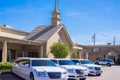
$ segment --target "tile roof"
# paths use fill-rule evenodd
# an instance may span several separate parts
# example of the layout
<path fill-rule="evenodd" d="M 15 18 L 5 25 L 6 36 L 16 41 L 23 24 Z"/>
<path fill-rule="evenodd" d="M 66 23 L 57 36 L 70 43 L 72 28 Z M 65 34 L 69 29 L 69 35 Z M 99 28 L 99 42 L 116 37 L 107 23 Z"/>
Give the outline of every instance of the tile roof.
<path fill-rule="evenodd" d="M 92 53 L 107 53 L 113 51 L 119 53 L 120 53 L 120 45 L 99 45 L 95 46 L 95 48 L 99 48 L 100 50 L 96 52 L 93 52 L 94 46 L 89 45 L 85 46 L 87 45 L 81 45 L 83 46 L 79 45 L 79 47 L 83 47 L 84 49 L 88 50 Z"/>
<path fill-rule="evenodd" d="M 34 41 L 38 41 L 45 40 L 43 41 L 47 40 L 56 32 L 62 27 L 62 24 L 59 25 L 54 27 L 52 26 L 39 26 L 34 29 L 29 35 L 25 37 L 25 39 Z"/>

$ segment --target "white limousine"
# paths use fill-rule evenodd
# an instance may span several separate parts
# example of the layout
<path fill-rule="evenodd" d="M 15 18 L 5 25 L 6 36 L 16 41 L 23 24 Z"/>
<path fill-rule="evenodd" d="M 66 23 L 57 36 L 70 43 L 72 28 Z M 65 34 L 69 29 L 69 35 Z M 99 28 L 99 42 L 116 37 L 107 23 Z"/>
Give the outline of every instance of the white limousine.
<path fill-rule="evenodd" d="M 86 67 L 89 69 L 89 73 L 87 74 L 92 75 L 100 76 L 102 74 L 103 70 L 101 66 L 99 65 L 97 65 L 93 64 L 91 60 L 83 59 L 72 59 L 72 61 L 73 61 L 78 65 Z"/>
<path fill-rule="evenodd" d="M 68 59 L 51 59 L 55 64 L 62 68 L 66 69 L 68 72 L 68 80 L 86 80 L 86 79 L 88 75 L 88 73 L 87 68 L 80 66 L 75 65 L 75 64 L 72 60 Z"/>
<path fill-rule="evenodd" d="M 51 60 L 42 58 L 18 58 L 12 65 L 12 72 L 17 75 L 21 77 L 26 80 L 67 80 L 68 75 L 66 70 L 55 66 L 55 65 Z"/>

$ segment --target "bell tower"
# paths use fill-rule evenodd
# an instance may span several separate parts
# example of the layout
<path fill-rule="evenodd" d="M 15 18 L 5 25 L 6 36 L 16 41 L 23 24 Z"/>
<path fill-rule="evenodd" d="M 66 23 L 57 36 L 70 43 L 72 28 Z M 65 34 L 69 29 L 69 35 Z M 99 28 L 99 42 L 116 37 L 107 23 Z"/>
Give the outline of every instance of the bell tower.
<path fill-rule="evenodd" d="M 58 0 L 56 0 L 55 3 L 55 9 L 52 14 L 51 25 L 54 27 L 60 24 L 60 13 L 58 11 Z"/>

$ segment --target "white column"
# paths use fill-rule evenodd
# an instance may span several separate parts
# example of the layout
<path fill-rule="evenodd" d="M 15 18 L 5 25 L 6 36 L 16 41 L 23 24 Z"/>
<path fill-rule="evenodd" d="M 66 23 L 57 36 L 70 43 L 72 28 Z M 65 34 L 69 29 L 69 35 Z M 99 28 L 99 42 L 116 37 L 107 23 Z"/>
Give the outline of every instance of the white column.
<path fill-rule="evenodd" d="M 7 41 L 4 41 L 3 43 L 2 56 L 2 62 L 6 62 L 7 60 Z"/>
<path fill-rule="evenodd" d="M 85 53 L 85 58 L 88 59 L 88 52 Z"/>
<path fill-rule="evenodd" d="M 41 47 L 41 58 L 43 58 L 43 49 L 44 49 L 42 44 Z"/>
<path fill-rule="evenodd" d="M 89 56 L 88 51 L 85 50 L 83 54 L 84 59 L 88 59 Z"/>
<path fill-rule="evenodd" d="M 81 59 L 81 51 L 78 50 L 79 59 Z"/>

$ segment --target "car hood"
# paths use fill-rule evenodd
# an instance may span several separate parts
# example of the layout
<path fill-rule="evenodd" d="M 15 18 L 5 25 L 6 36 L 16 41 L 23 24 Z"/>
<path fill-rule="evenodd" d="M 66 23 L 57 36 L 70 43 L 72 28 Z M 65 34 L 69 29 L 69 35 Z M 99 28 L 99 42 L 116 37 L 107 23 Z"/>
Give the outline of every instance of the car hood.
<path fill-rule="evenodd" d="M 42 71 L 51 72 L 66 72 L 66 70 L 59 67 L 52 67 L 45 66 L 41 67 L 32 67 L 38 71 Z"/>
<path fill-rule="evenodd" d="M 102 67 L 100 65 L 90 64 L 85 64 L 82 66 L 93 67 Z"/>
<path fill-rule="evenodd" d="M 81 66 L 71 65 L 62 65 L 61 67 L 68 69 L 87 69 Z"/>

